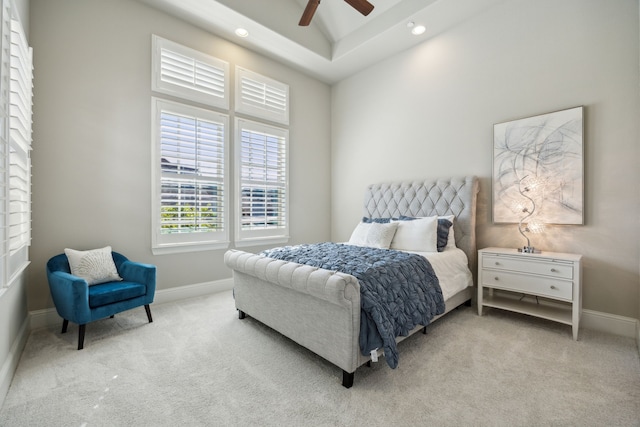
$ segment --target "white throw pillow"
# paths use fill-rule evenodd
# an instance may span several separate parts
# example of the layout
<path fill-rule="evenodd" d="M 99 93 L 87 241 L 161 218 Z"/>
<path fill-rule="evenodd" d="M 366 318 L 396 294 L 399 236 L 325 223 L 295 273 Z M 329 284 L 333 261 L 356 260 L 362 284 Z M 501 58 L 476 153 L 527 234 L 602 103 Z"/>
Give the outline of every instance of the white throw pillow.
<path fill-rule="evenodd" d="M 408 221 L 401 221 L 395 222 L 398 226 L 394 237 L 391 243 L 391 248 L 394 249 L 418 252 L 437 252 L 437 216 L 426 217 Z"/>
<path fill-rule="evenodd" d="M 80 251 L 66 248 L 64 251 L 67 257 L 70 266 L 71 274 L 85 279 L 89 285 L 93 285 L 113 281 L 121 281 L 122 279 L 119 275 L 112 257 L 112 248 L 108 246 L 103 248 L 85 251 Z"/>
<path fill-rule="evenodd" d="M 360 222 L 354 230 L 349 240 L 349 244 L 363 246 L 388 249 L 390 246 L 397 228 L 397 223 L 366 223 Z"/>
<path fill-rule="evenodd" d="M 353 231 L 350 238 L 348 243 L 354 245 L 364 246 L 366 242 L 367 235 L 372 223 L 368 223 L 360 222 Z"/>

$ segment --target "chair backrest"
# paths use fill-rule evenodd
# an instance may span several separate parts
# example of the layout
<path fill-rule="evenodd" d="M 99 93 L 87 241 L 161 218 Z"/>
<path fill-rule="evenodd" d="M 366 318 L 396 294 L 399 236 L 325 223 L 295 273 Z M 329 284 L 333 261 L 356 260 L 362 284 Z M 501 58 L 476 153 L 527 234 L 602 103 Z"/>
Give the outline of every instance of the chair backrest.
<path fill-rule="evenodd" d="M 70 267 L 66 255 L 63 253 L 55 256 L 50 259 L 47 263 L 47 272 L 61 271 L 63 272 L 70 273 Z"/>

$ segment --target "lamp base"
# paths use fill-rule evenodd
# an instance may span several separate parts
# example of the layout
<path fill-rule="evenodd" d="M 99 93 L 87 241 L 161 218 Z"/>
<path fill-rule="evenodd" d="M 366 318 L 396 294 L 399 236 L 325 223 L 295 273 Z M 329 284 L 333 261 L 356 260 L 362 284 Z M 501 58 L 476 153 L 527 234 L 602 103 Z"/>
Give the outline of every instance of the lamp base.
<path fill-rule="evenodd" d="M 540 254 L 541 252 L 542 251 L 531 246 L 525 246 L 521 248 L 518 248 L 518 252 L 525 253 L 536 254 Z"/>

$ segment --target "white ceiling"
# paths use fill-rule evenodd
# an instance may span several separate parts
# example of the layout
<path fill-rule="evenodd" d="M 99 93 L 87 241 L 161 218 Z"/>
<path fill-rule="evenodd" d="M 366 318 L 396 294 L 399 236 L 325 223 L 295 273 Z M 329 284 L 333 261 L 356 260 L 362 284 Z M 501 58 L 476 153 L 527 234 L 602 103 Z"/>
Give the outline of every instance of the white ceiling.
<path fill-rule="evenodd" d="M 366 18 L 343 0 L 322 0 L 309 27 L 299 27 L 298 22 L 308 0 L 138 0 L 144 3 L 178 17 L 235 43 L 285 63 L 330 84 L 341 80 L 381 60 L 426 40 L 504 0 L 368 0 L 376 7 Z M 412 35 L 408 26 L 409 21 L 426 27 L 426 32 L 419 36 Z M 237 27 L 243 27 L 249 31 L 249 36 L 241 39 L 233 33 Z"/>

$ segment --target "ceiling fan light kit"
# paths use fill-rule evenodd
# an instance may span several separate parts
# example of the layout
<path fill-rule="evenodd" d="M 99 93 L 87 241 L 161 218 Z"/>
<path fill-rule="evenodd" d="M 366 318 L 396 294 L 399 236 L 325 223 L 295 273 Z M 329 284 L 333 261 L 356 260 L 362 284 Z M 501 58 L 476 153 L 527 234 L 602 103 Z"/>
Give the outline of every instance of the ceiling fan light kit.
<path fill-rule="evenodd" d="M 299 22 L 299 26 L 308 26 L 310 23 L 314 15 L 316 10 L 320 3 L 320 0 L 309 0 L 301 18 Z M 374 9 L 374 5 L 370 3 L 366 0 L 344 0 L 346 2 L 363 15 L 366 16 Z"/>

